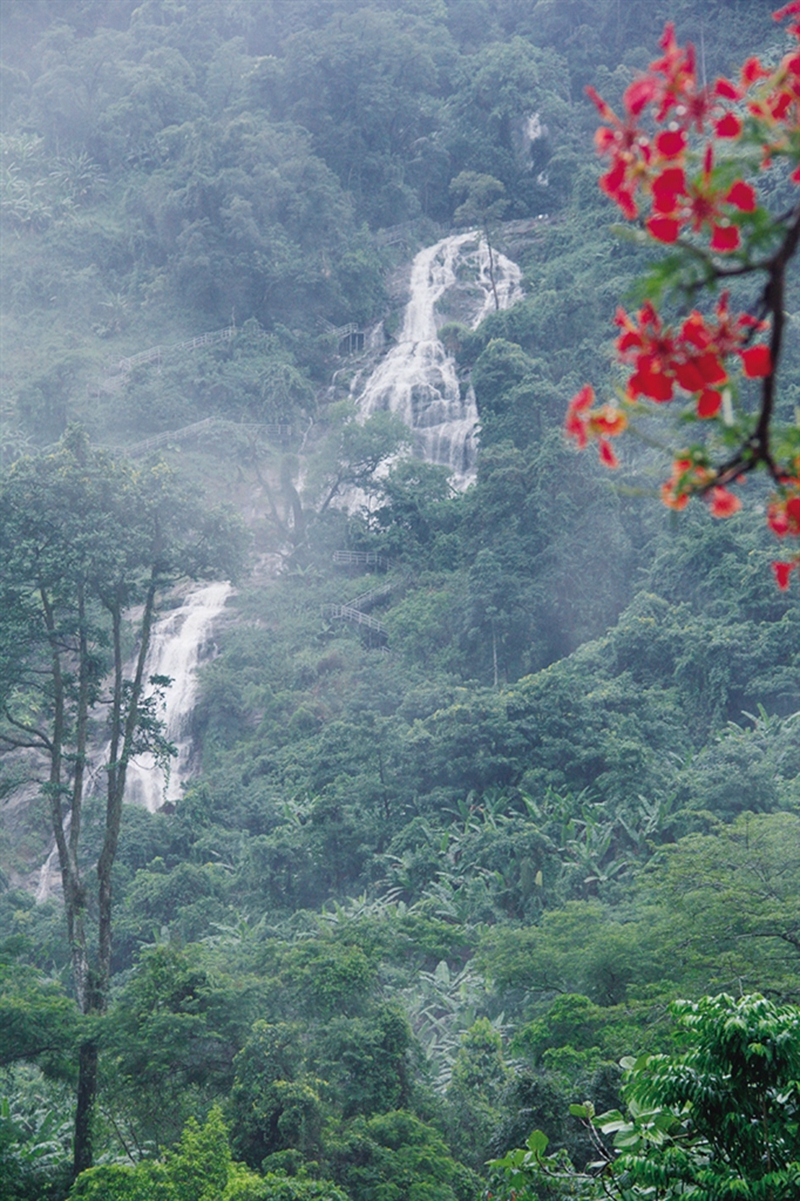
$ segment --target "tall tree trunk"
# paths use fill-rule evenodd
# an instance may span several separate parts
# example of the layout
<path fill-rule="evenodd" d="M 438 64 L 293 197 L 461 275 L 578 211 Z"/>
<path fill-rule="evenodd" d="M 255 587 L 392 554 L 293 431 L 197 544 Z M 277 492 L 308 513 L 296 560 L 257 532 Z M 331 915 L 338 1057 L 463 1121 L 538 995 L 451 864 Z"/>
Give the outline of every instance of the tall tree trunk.
<path fill-rule="evenodd" d="M 154 570 L 148 586 L 141 626 L 141 638 L 136 667 L 126 713 L 122 713 L 122 695 L 119 699 L 120 709 L 112 718 L 112 724 L 121 734 L 118 757 L 108 765 L 105 838 L 97 867 L 98 879 L 98 950 L 97 983 L 100 1012 L 105 1010 L 111 971 L 112 937 L 112 884 L 111 875 L 118 844 L 127 767 L 131 756 L 139 719 L 139 707 L 144 685 L 144 670 L 149 650 L 157 586 L 157 575 Z M 115 655 L 120 655 L 119 641 L 115 639 Z"/>
<path fill-rule="evenodd" d="M 98 1052 L 95 1040 L 90 1039 L 81 1044 L 79 1051 L 79 1071 L 74 1138 L 73 1163 L 73 1178 L 92 1166 L 93 1157 L 92 1124 L 97 1088 L 98 1064 Z"/>
<path fill-rule="evenodd" d="M 130 694 L 125 708 L 121 630 L 122 616 L 121 598 L 115 597 L 107 606 L 111 611 L 113 630 L 114 662 L 114 681 L 111 718 L 111 741 L 107 777 L 106 829 L 103 846 L 97 867 L 98 881 L 98 949 L 96 970 L 88 972 L 82 1012 L 90 1017 L 102 1015 L 107 1008 L 111 969 L 112 939 L 112 886 L 111 875 L 119 838 L 127 765 L 131 755 L 139 717 L 139 704 L 144 686 L 144 669 L 149 649 L 157 583 L 155 572 L 149 583 L 142 620 L 140 646 Z M 81 1045 L 79 1055 L 79 1073 L 74 1142 L 73 1172 L 75 1176 L 93 1165 L 92 1126 L 98 1083 L 98 1048 L 95 1038 L 89 1038 Z"/>
<path fill-rule="evenodd" d="M 62 780 L 63 748 L 67 719 L 66 690 L 61 658 L 62 648 L 54 608 L 46 588 L 41 586 L 40 595 L 45 625 L 51 650 L 51 671 L 54 688 L 54 720 L 50 751 L 50 775 L 48 788 L 52 823 L 60 863 L 65 911 L 77 1002 L 82 1015 L 90 1015 L 94 1007 L 95 995 L 88 951 L 86 925 L 86 892 L 78 864 L 78 845 L 81 821 L 84 765 L 88 724 L 88 656 L 83 593 L 80 589 L 78 641 L 79 680 L 76 717 L 76 760 L 70 800 L 71 806 L 69 836 L 66 832 L 61 800 L 66 787 Z M 92 1164 L 91 1122 L 97 1085 L 97 1048 L 94 1040 L 86 1040 L 79 1049 L 79 1071 L 73 1151 L 73 1172 L 75 1176 Z"/>

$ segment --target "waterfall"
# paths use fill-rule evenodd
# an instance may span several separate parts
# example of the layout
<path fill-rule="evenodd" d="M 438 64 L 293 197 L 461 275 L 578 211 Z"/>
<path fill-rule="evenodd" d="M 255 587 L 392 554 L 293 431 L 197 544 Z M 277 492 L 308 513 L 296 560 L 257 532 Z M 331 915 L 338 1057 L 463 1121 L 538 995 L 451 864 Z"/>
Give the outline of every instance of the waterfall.
<path fill-rule="evenodd" d="M 136 803 L 155 813 L 165 802 L 175 802 L 180 798 L 182 786 L 191 774 L 193 749 L 190 733 L 190 720 L 197 693 L 197 667 L 209 654 L 214 627 L 232 591 L 229 582 L 216 582 L 196 589 L 187 595 L 180 606 L 159 619 L 154 626 L 145 668 L 145 678 L 156 675 L 169 677 L 172 682 L 165 692 L 165 706 L 163 717 L 167 739 L 177 747 L 178 753 L 166 773 L 155 761 L 152 755 L 141 755 L 129 763 L 126 776 L 125 799 L 127 803 Z M 36 899 L 38 904 L 52 897 L 56 879 L 60 880 L 57 848 L 53 847 L 39 872 Z M 109 746 L 107 742 L 100 752 L 89 757 L 86 790 L 87 795 L 102 790 Z M 69 814 L 65 819 L 65 831 L 69 829 Z"/>
<path fill-rule="evenodd" d="M 439 310 L 451 293 L 457 302 L 459 319 L 473 329 L 496 308 L 490 269 L 490 257 L 487 242 L 473 232 L 450 236 L 418 253 L 412 264 L 410 295 L 398 341 L 369 378 L 357 399 L 362 419 L 384 409 L 399 416 L 413 432 L 415 454 L 427 461 L 449 467 L 457 487 L 465 487 L 473 478 L 478 417 L 472 385 L 462 390 L 457 375 L 455 361 L 438 338 L 438 329 L 448 319 Z M 500 308 L 507 308 L 521 297 L 521 272 L 517 265 L 493 249 L 495 287 Z"/>
<path fill-rule="evenodd" d="M 178 754 L 167 772 L 158 766 L 151 755 L 142 755 L 129 764 L 126 779 L 126 802 L 140 804 L 153 813 L 165 803 L 179 801 L 183 785 L 191 771 L 193 746 L 190 734 L 190 722 L 197 691 L 197 668 L 208 653 L 214 625 L 232 591 L 229 582 L 216 582 L 189 593 L 181 606 L 159 620 L 153 630 L 145 671 L 146 677 L 157 675 L 169 677 L 172 681 L 165 694 L 164 718 L 167 738 L 177 746 Z"/>

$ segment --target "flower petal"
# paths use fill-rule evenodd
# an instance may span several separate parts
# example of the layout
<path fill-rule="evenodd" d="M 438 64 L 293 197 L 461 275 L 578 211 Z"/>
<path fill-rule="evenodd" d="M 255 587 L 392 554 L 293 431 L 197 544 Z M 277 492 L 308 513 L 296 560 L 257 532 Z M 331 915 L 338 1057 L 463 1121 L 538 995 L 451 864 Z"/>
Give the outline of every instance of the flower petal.
<path fill-rule="evenodd" d="M 744 373 L 747 378 L 762 378 L 770 375 L 772 371 L 772 360 L 769 346 L 762 344 L 739 352 L 742 361 Z"/>
<path fill-rule="evenodd" d="M 722 397 L 720 393 L 711 389 L 707 389 L 700 396 L 697 403 L 697 414 L 700 419 L 710 419 L 717 415 L 722 405 Z"/>
<path fill-rule="evenodd" d="M 740 237 L 738 228 L 735 226 L 730 226 L 714 225 L 712 236 L 710 243 L 711 248 L 723 252 L 729 252 L 737 249 L 740 244 Z"/>
<path fill-rule="evenodd" d="M 680 222 L 672 217 L 660 216 L 656 216 L 650 218 L 646 223 L 646 227 L 648 231 L 653 237 L 659 241 L 669 244 L 676 242 L 680 233 Z"/>
<path fill-rule="evenodd" d="M 732 186 L 725 197 L 726 202 L 732 204 L 743 212 L 754 212 L 757 206 L 757 202 L 755 190 L 752 186 L 741 180 L 737 180 Z"/>
<path fill-rule="evenodd" d="M 619 465 L 619 461 L 610 443 L 605 439 L 601 438 L 598 442 L 599 453 L 601 461 L 607 466 L 611 468 L 617 468 Z"/>
<path fill-rule="evenodd" d="M 733 113 L 729 112 L 715 123 L 714 127 L 716 135 L 721 138 L 736 138 L 741 134 L 743 127 L 742 121 Z"/>

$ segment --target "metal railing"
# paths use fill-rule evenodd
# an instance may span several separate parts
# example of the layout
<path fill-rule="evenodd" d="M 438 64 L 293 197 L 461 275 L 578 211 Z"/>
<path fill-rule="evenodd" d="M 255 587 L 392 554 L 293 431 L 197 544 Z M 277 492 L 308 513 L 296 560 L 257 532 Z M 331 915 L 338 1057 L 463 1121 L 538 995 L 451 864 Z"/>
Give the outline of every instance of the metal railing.
<path fill-rule="evenodd" d="M 338 565 L 352 566 L 373 565 L 387 569 L 390 562 L 383 556 L 375 552 L 370 552 L 338 550 L 333 552 L 333 562 Z"/>
<path fill-rule="evenodd" d="M 323 616 L 332 619 L 343 619 L 368 628 L 379 633 L 384 636 L 388 636 L 387 627 L 377 619 L 366 613 L 349 605 L 342 605 L 330 604 L 322 606 Z"/>
<path fill-rule="evenodd" d="M 223 329 L 204 333 L 187 340 L 164 347 L 160 346 L 151 347 L 132 356 L 123 357 L 116 363 L 114 368 L 119 374 L 128 375 L 135 367 L 152 362 L 160 362 L 165 355 L 195 350 L 201 347 L 232 340 L 236 334 L 236 327 L 232 325 Z"/>
<path fill-rule="evenodd" d="M 385 598 L 390 595 L 393 589 L 393 584 L 390 582 L 361 594 L 351 599 L 348 603 L 350 607 L 364 611 Z"/>

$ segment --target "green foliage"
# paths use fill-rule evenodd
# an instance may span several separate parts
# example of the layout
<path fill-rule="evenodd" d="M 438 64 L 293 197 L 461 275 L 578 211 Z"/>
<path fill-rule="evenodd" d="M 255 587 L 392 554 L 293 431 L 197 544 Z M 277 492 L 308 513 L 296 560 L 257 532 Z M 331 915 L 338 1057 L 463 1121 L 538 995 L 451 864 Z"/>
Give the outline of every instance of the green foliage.
<path fill-rule="evenodd" d="M 773 994 L 789 1000 L 794 994 L 798 975 L 798 932 L 800 924 L 797 902 L 796 853 L 800 840 L 800 821 L 795 813 L 754 814 L 745 812 L 729 825 L 715 824 L 713 833 L 691 835 L 663 851 L 661 861 L 645 874 L 642 887 L 672 915 L 682 969 L 688 979 L 701 977 L 716 987 L 731 988 L 736 980 L 745 988 L 769 988 Z"/>
<path fill-rule="evenodd" d="M 731 1201 L 735 1198 L 772 1199 L 792 1195 L 800 1181 L 800 1146 L 797 1135 L 797 1075 L 800 1013 L 795 1006 L 778 1007 L 759 995 L 746 995 L 737 1000 L 722 994 L 695 1002 L 677 1001 L 672 1008 L 689 1049 L 679 1054 L 646 1055 L 622 1061 L 628 1074 L 624 1090 L 627 1114 L 615 1110 L 598 1115 L 592 1102 L 570 1105 L 570 1112 L 592 1132 L 596 1155 L 601 1157 L 585 1172 L 577 1172 L 564 1154 L 544 1156 L 550 1141 L 541 1130 L 533 1131 L 526 1146 L 490 1162 L 497 1175 L 498 1195 L 524 1197 L 556 1196 L 642 1198 L 655 1194 L 666 1199 L 692 1195 L 705 1200 Z M 604 1145 L 600 1135 L 613 1136 L 613 1150 Z"/>
<path fill-rule="evenodd" d="M 342 1182 L 352 1201 L 367 1201 L 370 1197 L 382 1201 L 399 1201 L 407 1197 L 416 1201 L 465 1201 L 478 1182 L 473 1175 L 457 1165 L 447 1152 L 446 1145 L 432 1128 L 403 1109 L 368 1119 L 358 1118 L 329 1145 L 328 1152 L 338 1180 Z"/>
<path fill-rule="evenodd" d="M 36 1070 L 24 1068 L 3 1072 L 0 1099 L 0 1194 L 9 1201 L 52 1201 L 63 1196 L 68 1183 L 68 1167 L 66 1159 L 71 1139 L 71 1123 L 65 1101 L 64 1089 L 49 1087 Z"/>
<path fill-rule="evenodd" d="M 169 944 L 143 949 L 136 967 L 116 998 L 116 1003 L 104 1027 L 103 1088 L 139 1145 L 169 1146 L 176 1138 L 190 1115 L 230 1090 L 234 1077 L 234 1056 L 244 1041 L 257 1009 L 260 991 L 255 980 L 208 971 L 197 946 L 182 951 Z"/>
<path fill-rule="evenodd" d="M 22 1060 L 37 1061 L 52 1074 L 69 1074 L 68 1063 L 81 1037 L 80 1015 L 72 999 L 67 996 L 59 982 L 46 977 L 35 969 L 19 963 L 9 962 L 0 964 L 0 1064 L 7 1065 Z"/>
<path fill-rule="evenodd" d="M 661 1184 L 694 1185 L 699 1197 L 775 1197 L 789 1194 L 800 1182 L 800 1141 L 796 1124 L 800 1100 L 796 1078 L 800 1061 L 800 1013 L 795 1006 L 777 1006 L 759 995 L 745 996 L 737 1001 L 723 994 L 693 1002 L 675 1003 L 674 1012 L 689 1048 L 679 1056 L 654 1056 L 633 1066 L 625 1096 L 632 1107 L 656 1106 L 681 1119 L 689 1119 L 691 1135 L 685 1152 L 674 1163 L 668 1140 L 637 1130 L 616 1133 L 615 1144 L 622 1152 L 620 1171 L 646 1187 L 661 1176 Z M 681 1147 L 681 1133 L 670 1128 L 664 1132 Z M 655 1132 L 663 1131 L 663 1124 L 655 1119 Z"/>
<path fill-rule="evenodd" d="M 453 1065 L 451 1079 L 446 1095 L 448 1110 L 448 1135 L 450 1143 L 459 1159 L 477 1171 L 481 1171 L 488 1154 L 489 1142 L 500 1120 L 502 1095 L 509 1076 L 509 1070 L 504 1061 L 502 1038 L 486 1017 L 479 1019 L 464 1033 Z"/>
<path fill-rule="evenodd" d="M 261 1178 L 232 1160 L 225 1125 L 220 1111 L 214 1108 L 202 1127 L 193 1119 L 188 1122 L 176 1148 L 161 1161 L 144 1161 L 135 1166 L 107 1166 L 90 1169 L 79 1176 L 69 1194 L 71 1201 L 141 1201 L 240 1201 L 346 1201 L 345 1195 L 328 1181 L 294 1180 L 273 1173 Z"/>
<path fill-rule="evenodd" d="M 308 1159 L 319 1154 L 323 1115 L 320 1092 L 325 1082 L 302 1072 L 302 1050 L 298 1043 L 301 1027 L 280 1023 L 274 1026 L 259 1020 L 236 1059 L 236 1079 L 230 1096 L 234 1118 L 234 1145 L 247 1163 L 257 1167 L 270 1155 L 292 1148 Z"/>

